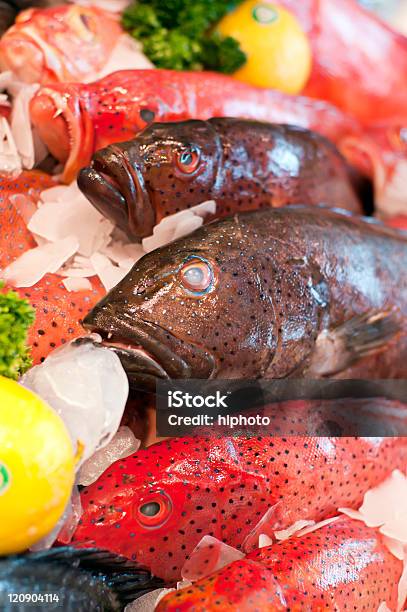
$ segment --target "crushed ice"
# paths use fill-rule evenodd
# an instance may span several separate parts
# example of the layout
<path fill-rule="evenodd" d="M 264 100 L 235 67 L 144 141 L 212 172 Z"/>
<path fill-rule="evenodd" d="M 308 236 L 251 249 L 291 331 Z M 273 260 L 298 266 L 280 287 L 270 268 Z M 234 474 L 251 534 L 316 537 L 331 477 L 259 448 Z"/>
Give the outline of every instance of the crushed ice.
<path fill-rule="evenodd" d="M 124 411 L 129 389 L 127 377 L 117 355 L 108 349 L 96 345 L 90 340 L 88 341 L 74 342 L 53 351 L 42 364 L 34 367 L 22 377 L 21 383 L 41 397 L 45 401 L 57 412 L 64 422 L 70 434 L 74 447 L 81 456 L 77 466 L 82 464 L 97 451 L 107 445 L 118 430 Z"/>
<path fill-rule="evenodd" d="M 107 292 L 116 285 L 130 270 L 135 263 L 146 253 L 193 231 L 202 224 L 206 215 L 214 214 L 217 204 L 213 201 L 209 201 L 167 217 L 155 226 L 152 236 L 143 240 L 142 245 L 132 242 L 108 220 L 97 211 L 80 191 L 75 182 L 68 186 L 55 186 L 43 191 L 37 205 L 28 196 L 18 195 L 19 199 L 25 199 L 25 220 L 38 246 L 25 252 L 3 271 L 2 276 L 15 287 L 29 287 L 40 281 L 47 272 L 55 272 L 63 278 L 63 283 L 68 291 L 79 291 L 89 289 L 91 284 L 87 279 L 97 275 Z"/>

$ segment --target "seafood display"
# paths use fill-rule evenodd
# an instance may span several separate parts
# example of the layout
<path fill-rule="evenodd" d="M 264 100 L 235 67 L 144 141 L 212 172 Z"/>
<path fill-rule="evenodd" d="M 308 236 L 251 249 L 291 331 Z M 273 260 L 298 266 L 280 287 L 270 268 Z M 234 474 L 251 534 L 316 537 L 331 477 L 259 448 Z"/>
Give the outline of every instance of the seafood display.
<path fill-rule="evenodd" d="M 315 133 L 297 128 L 236 119 L 219 118 L 204 122 L 154 123 L 132 141 L 116 144 L 98 151 L 93 157 L 91 167 L 83 169 L 78 178 L 78 185 L 96 208 L 136 240 L 151 235 L 154 227 L 164 217 L 207 200 L 217 200 L 216 217 L 222 217 L 239 212 L 306 202 L 348 209 L 354 212 L 361 212 L 361 205 L 354 188 L 350 169 L 330 142 Z"/>
<path fill-rule="evenodd" d="M 407 45 L 400 17 L 397 31 L 357 0 L 230 0 L 32 0 L 0 2 L 0 609 L 135 612 L 262 611 L 405 612 L 407 605 Z"/>
<path fill-rule="evenodd" d="M 403 378 L 406 374 L 404 355 L 407 349 L 407 288 L 405 274 L 407 263 L 407 236 L 380 224 L 321 208 L 286 207 L 236 215 L 202 227 L 193 234 L 154 251 L 140 260 L 129 273 L 84 319 L 85 328 L 102 336 L 104 345 L 118 352 L 133 387 L 153 388 L 158 378 L 265 378 L 338 376 L 345 378 Z"/>

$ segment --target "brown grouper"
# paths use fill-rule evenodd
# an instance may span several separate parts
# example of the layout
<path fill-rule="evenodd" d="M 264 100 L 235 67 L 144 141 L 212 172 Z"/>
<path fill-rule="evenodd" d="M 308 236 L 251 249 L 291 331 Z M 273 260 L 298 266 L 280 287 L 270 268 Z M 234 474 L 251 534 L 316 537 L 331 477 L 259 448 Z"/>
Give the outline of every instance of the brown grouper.
<path fill-rule="evenodd" d="M 326 205 L 361 212 L 361 202 L 358 196 L 357 178 L 332 143 L 321 135 L 302 128 L 229 118 L 219 118 L 206 121 L 193 120 L 171 123 L 156 123 L 147 128 L 133 140 L 109 146 L 95 153 L 91 166 L 83 169 L 78 178 L 79 187 L 98 210 L 136 240 L 151 235 L 154 226 L 164 217 L 211 199 L 217 202 L 216 217 L 223 217 L 233 213 L 301 203 Z"/>
<path fill-rule="evenodd" d="M 97 304 L 84 320 L 85 328 L 100 333 L 105 344 L 119 354 L 133 387 L 154 389 L 156 380 L 166 378 L 254 378 L 317 377 L 332 376 L 346 378 L 402 378 L 407 376 L 407 234 L 359 217 L 323 208 L 293 206 L 239 214 L 205 225 L 190 235 L 149 253 L 136 263 L 126 277 Z"/>

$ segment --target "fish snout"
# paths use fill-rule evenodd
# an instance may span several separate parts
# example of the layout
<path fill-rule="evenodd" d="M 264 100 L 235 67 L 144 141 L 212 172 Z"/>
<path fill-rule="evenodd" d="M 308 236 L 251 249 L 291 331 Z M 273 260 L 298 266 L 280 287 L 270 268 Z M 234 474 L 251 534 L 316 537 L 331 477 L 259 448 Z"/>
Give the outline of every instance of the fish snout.
<path fill-rule="evenodd" d="M 141 170 L 138 165 L 132 162 L 128 152 L 132 143 L 122 143 L 109 146 L 96 152 L 92 159 L 91 166 L 83 169 L 80 174 L 78 180 L 79 187 L 99 212 L 108 218 L 127 234 L 130 238 L 140 241 L 151 234 L 156 221 L 155 214 L 146 188 Z"/>
<path fill-rule="evenodd" d="M 85 330 L 91 333 L 99 333 L 104 337 L 115 331 L 115 308 L 113 303 L 105 301 L 107 296 L 96 304 L 88 313 L 84 318 L 82 324 Z"/>

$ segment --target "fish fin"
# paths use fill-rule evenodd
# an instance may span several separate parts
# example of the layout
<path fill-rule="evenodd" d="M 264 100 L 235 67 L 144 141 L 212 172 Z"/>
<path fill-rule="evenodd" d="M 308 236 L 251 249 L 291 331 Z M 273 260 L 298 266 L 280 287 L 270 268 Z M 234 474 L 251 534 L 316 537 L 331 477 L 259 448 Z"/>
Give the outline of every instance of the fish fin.
<path fill-rule="evenodd" d="M 389 342 L 402 330 L 397 313 L 393 310 L 386 311 L 374 310 L 352 318 L 334 329 L 321 332 L 316 340 L 315 350 L 307 374 L 319 377 L 333 375 L 346 369 L 361 358 L 384 350 Z"/>
<path fill-rule="evenodd" d="M 103 576 L 108 584 L 115 592 L 122 603 L 127 603 L 154 589 L 166 586 L 164 581 L 152 575 L 150 571 L 136 562 L 132 561 L 127 558 L 104 549 L 92 548 L 75 548 L 68 545 L 47 550 L 25 553 L 24 558 L 29 557 L 31 561 L 56 563 L 78 567 L 96 576 Z"/>

